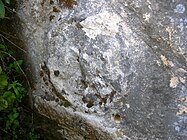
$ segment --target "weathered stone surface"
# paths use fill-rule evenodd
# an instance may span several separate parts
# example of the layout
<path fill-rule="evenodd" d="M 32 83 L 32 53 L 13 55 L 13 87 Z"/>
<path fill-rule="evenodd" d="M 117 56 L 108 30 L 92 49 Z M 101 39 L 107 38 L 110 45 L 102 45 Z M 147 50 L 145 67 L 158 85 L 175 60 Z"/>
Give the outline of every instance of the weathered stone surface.
<path fill-rule="evenodd" d="M 59 123 L 60 129 L 56 131 L 62 134 L 63 137 L 69 140 L 81 140 L 85 139 L 96 140 L 124 140 L 128 138 L 135 140 L 183 140 L 187 139 L 187 58 L 187 4 L 186 0 L 101 0 L 77 0 L 76 5 L 71 9 L 66 8 L 55 0 L 30 0 L 26 1 L 19 1 L 17 12 L 22 22 L 22 35 L 28 47 L 28 55 L 32 64 L 33 69 L 33 74 L 36 84 L 36 89 L 33 94 L 36 109 L 42 114 Z"/>

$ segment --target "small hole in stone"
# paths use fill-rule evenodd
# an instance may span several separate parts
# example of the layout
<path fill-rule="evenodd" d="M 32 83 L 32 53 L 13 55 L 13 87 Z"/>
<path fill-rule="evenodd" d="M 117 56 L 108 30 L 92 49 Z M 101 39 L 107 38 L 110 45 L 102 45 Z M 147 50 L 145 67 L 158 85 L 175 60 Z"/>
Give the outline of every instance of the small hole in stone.
<path fill-rule="evenodd" d="M 54 4 L 54 1 L 52 0 L 50 0 L 50 4 Z"/>
<path fill-rule="evenodd" d="M 43 81 L 47 81 L 47 78 L 45 77 L 43 77 Z"/>
<path fill-rule="evenodd" d="M 125 97 L 129 96 L 127 95 L 129 94 L 124 94 Z"/>
<path fill-rule="evenodd" d="M 121 120 L 121 116 L 118 114 L 112 114 L 114 120 L 119 121 Z"/>
<path fill-rule="evenodd" d="M 88 111 L 85 111 L 85 113 L 88 113 Z"/>
<path fill-rule="evenodd" d="M 59 102 L 59 99 L 57 98 L 54 100 L 57 102 Z"/>
<path fill-rule="evenodd" d="M 87 104 L 87 107 L 90 108 L 93 106 L 93 102 L 91 101 L 90 100 Z"/>
<path fill-rule="evenodd" d="M 50 22 L 51 21 L 56 17 L 53 15 L 51 15 L 49 18 Z"/>
<path fill-rule="evenodd" d="M 44 82 L 46 83 L 44 84 L 48 86 L 48 82 Z"/>
<path fill-rule="evenodd" d="M 85 96 L 83 96 L 82 100 L 85 104 L 87 100 Z"/>
<path fill-rule="evenodd" d="M 60 73 L 57 69 L 56 71 L 55 69 L 54 74 L 57 78 L 58 77 Z"/>
<path fill-rule="evenodd" d="M 57 20 L 60 21 L 62 18 L 61 17 Z"/>
<path fill-rule="evenodd" d="M 60 12 L 60 10 L 56 7 L 54 5 L 53 10 L 53 12 Z"/>
<path fill-rule="evenodd" d="M 67 101 L 65 101 L 63 105 L 65 106 L 63 107 L 67 107 L 71 106 L 71 103 Z"/>
<path fill-rule="evenodd" d="M 43 71 L 41 71 L 39 72 L 40 76 L 41 77 L 45 76 L 44 75 Z"/>

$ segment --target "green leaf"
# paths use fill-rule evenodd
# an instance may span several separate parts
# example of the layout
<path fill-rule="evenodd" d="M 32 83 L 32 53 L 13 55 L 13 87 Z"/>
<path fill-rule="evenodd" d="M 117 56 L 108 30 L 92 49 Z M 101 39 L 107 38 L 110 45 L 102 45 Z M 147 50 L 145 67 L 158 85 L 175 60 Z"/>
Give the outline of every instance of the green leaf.
<path fill-rule="evenodd" d="M 3 96 L 5 100 L 7 100 L 8 103 L 11 104 L 15 101 L 16 98 L 14 93 L 10 92 L 11 91 L 6 91 Z"/>
<path fill-rule="evenodd" d="M 0 75 L 2 73 L 2 69 L 0 65 Z"/>
<path fill-rule="evenodd" d="M 8 103 L 4 98 L 0 97 L 0 111 L 6 109 L 8 107 Z"/>
<path fill-rule="evenodd" d="M 40 136 L 39 134 L 35 134 L 34 129 L 32 129 L 31 132 L 30 131 L 27 137 L 28 140 L 37 140 L 41 137 Z"/>
<path fill-rule="evenodd" d="M 0 90 L 2 90 L 7 86 L 8 82 L 7 80 L 8 80 L 7 76 L 3 73 L 2 74 L 2 70 L 1 68 L 0 81 Z"/>
<path fill-rule="evenodd" d="M 5 8 L 3 3 L 2 0 L 0 0 L 0 18 L 4 18 L 5 16 Z"/>
<path fill-rule="evenodd" d="M 17 61 L 20 66 L 23 62 L 23 60 L 19 60 Z"/>
<path fill-rule="evenodd" d="M 12 123 L 8 120 L 6 122 L 6 129 L 5 127 L 6 131 L 8 128 L 9 130 Z"/>
<path fill-rule="evenodd" d="M 19 125 L 19 121 L 17 120 L 15 120 L 13 124 L 13 128 L 14 132 Z"/>
<path fill-rule="evenodd" d="M 2 44 L 0 44 L 0 49 L 3 51 L 7 51 L 7 46 L 6 46 Z"/>
<path fill-rule="evenodd" d="M 11 123 L 11 125 L 14 121 L 19 115 L 20 114 L 16 112 L 12 112 L 8 117 Z"/>
<path fill-rule="evenodd" d="M 8 89 L 9 91 L 13 91 L 15 93 L 16 99 L 17 101 L 21 102 L 22 97 L 24 97 L 24 94 L 23 94 L 25 90 L 22 86 L 22 84 L 18 83 L 20 82 L 14 81 L 13 83 L 8 85 Z"/>
<path fill-rule="evenodd" d="M 8 90 L 13 89 L 14 90 L 18 84 L 18 82 L 17 81 L 13 81 L 13 83 L 8 85 Z"/>
<path fill-rule="evenodd" d="M 20 72 L 20 66 L 22 65 L 23 61 L 24 60 L 17 60 L 19 61 L 15 61 L 9 65 L 10 70 L 12 68 L 16 70 L 18 72 Z"/>
<path fill-rule="evenodd" d="M 10 4 L 10 0 L 5 0 L 6 5 L 7 4 Z"/>
<path fill-rule="evenodd" d="M 10 129 L 13 124 L 13 130 L 14 130 L 18 127 L 16 126 L 19 126 L 19 122 L 18 122 L 17 118 L 19 115 L 19 113 L 12 111 L 14 112 L 10 112 L 12 113 L 8 116 L 9 120 L 6 121 L 6 129 Z M 13 131 L 13 135 L 14 133 L 15 131 Z"/>

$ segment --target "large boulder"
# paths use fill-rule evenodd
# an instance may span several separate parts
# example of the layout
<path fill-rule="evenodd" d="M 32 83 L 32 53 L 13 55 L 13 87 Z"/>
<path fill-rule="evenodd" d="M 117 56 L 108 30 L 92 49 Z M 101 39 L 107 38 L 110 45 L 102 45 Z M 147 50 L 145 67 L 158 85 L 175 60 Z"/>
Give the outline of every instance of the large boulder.
<path fill-rule="evenodd" d="M 61 137 L 55 139 L 80 140 L 125 140 L 129 139 L 136 140 L 183 140 L 187 139 L 187 52 L 187 4 L 186 0 L 85 0 L 19 0 L 17 10 L 18 17 L 20 17 L 19 34 L 26 44 L 27 48 L 27 55 L 28 59 L 31 64 L 32 76 L 35 83 L 35 87 L 33 94 L 34 107 L 41 114 L 57 122 L 58 126 L 56 130 L 50 128 L 52 133 L 58 133 Z"/>

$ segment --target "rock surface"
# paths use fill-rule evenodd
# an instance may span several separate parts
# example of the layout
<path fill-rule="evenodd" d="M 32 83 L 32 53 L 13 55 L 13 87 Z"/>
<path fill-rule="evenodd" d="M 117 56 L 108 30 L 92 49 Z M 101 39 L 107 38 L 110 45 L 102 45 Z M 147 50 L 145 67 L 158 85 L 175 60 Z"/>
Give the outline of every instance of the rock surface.
<path fill-rule="evenodd" d="M 21 21 L 21 28 L 20 35 L 27 45 L 28 57 L 32 65 L 32 75 L 36 84 L 33 94 L 35 108 L 42 114 L 59 123 L 59 129 L 52 133 L 60 133 L 62 137 L 68 140 L 125 140 L 129 139 L 136 140 L 183 140 L 187 139 L 187 45 L 187 0 L 81 0 L 77 0 L 73 6 L 67 7 L 68 0 L 20 0 L 18 3 L 17 13 Z"/>

